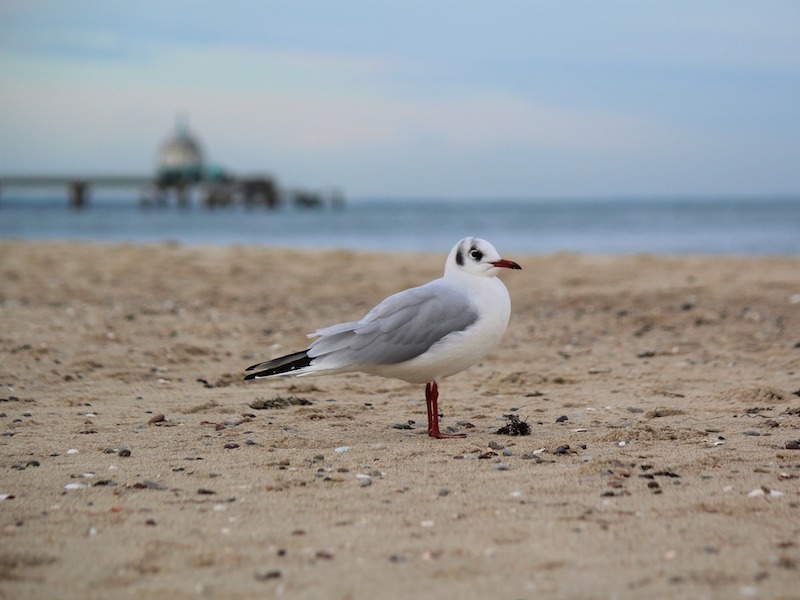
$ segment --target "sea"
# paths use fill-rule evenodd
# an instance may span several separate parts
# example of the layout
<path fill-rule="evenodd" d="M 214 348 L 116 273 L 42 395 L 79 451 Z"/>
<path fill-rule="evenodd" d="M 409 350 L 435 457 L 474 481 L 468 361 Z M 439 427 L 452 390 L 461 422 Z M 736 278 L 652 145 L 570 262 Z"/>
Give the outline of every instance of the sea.
<path fill-rule="evenodd" d="M 195 204 L 183 209 L 176 206 L 141 208 L 135 199 L 96 195 L 83 210 L 70 209 L 64 197 L 27 198 L 12 196 L 10 191 L 0 196 L 0 240 L 70 240 L 102 244 L 122 242 L 152 244 L 168 242 L 189 245 L 252 245 L 291 248 L 368 250 L 399 252 L 419 251 L 445 253 L 460 239 L 471 234 L 489 240 L 504 254 L 545 254 L 568 252 L 612 255 L 638 253 L 663 255 L 800 256 L 800 197 L 720 198 L 486 199 L 482 200 L 362 198 L 345 201 L 343 207 L 301 208 L 289 205 L 272 210 L 239 206 L 211 209 Z"/>

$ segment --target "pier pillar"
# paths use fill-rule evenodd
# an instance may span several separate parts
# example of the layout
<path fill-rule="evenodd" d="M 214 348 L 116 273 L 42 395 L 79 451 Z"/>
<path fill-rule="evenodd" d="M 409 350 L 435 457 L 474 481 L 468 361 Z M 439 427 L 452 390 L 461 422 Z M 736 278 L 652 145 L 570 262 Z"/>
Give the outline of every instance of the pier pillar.
<path fill-rule="evenodd" d="M 88 195 L 89 187 L 87 181 L 75 180 L 69 182 L 69 204 L 71 208 L 79 209 L 84 208 L 88 200 Z"/>
<path fill-rule="evenodd" d="M 190 188 L 186 183 L 180 182 L 175 187 L 175 193 L 177 206 L 180 208 L 186 208 L 189 206 L 190 198 Z"/>

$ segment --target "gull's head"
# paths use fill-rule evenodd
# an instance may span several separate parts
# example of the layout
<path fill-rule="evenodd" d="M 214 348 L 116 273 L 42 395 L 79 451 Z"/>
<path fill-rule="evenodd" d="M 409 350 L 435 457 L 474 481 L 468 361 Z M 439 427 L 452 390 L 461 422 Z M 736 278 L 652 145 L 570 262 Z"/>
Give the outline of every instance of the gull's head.
<path fill-rule="evenodd" d="M 485 240 L 474 237 L 467 237 L 458 242 L 453 248 L 448 256 L 445 267 L 445 274 L 460 272 L 486 277 L 495 276 L 501 268 L 522 269 L 517 263 L 502 258 L 492 244 Z"/>

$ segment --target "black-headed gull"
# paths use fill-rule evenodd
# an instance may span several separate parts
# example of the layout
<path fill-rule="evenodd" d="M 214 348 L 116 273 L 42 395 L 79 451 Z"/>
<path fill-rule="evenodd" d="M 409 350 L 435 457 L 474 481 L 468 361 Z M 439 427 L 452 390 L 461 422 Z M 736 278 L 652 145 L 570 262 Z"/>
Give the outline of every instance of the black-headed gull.
<path fill-rule="evenodd" d="M 501 258 L 490 242 L 474 237 L 468 237 L 456 243 L 447 258 L 443 278 L 389 296 L 359 320 L 325 327 L 307 336 L 315 339 L 307 349 L 251 366 L 245 379 L 256 379 L 286 374 L 299 376 L 359 372 L 416 383 L 426 383 L 426 398 L 429 436 L 436 438 L 464 437 L 464 434 L 445 434 L 440 432 L 438 420 L 438 382 L 475 364 L 500 340 L 506 329 L 510 315 L 510 298 L 506 287 L 496 276 L 502 268 L 521 269 L 518 263 Z"/>

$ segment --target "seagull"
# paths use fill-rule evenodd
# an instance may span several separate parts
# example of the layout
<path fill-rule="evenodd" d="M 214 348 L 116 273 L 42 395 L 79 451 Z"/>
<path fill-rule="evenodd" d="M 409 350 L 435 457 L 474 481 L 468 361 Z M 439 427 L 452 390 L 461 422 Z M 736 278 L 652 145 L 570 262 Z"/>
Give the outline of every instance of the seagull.
<path fill-rule="evenodd" d="M 500 340 L 508 326 L 511 304 L 507 288 L 496 275 L 503 269 L 522 269 L 518 263 L 501 258 L 492 243 L 476 237 L 468 237 L 459 241 L 449 252 L 442 277 L 418 287 L 407 289 L 386 298 L 359 320 L 324 327 L 307 336 L 315 339 L 307 349 L 250 366 L 244 380 L 260 379 L 280 375 L 310 376 L 351 372 L 359 372 L 416 383 L 426 383 L 427 434 L 436 439 L 465 437 L 465 434 L 445 434 L 439 430 L 438 397 L 438 381 L 464 370 L 481 360 Z"/>

